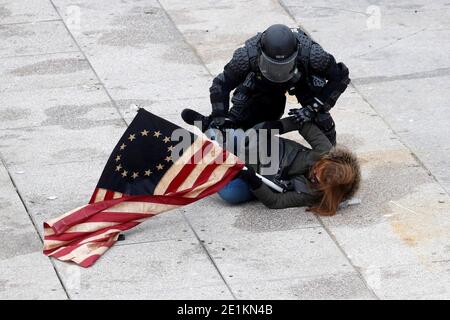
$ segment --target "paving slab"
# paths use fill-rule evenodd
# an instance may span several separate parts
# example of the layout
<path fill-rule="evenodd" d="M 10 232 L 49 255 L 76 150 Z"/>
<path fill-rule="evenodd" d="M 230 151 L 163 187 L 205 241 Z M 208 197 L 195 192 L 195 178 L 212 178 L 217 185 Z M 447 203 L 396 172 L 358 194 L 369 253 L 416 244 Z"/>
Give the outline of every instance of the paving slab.
<path fill-rule="evenodd" d="M 19 255 L 24 255 L 36 252 L 41 249 L 38 236 L 28 215 L 22 204 L 15 188 L 9 177 L 8 173 L 2 163 L 0 167 L 1 191 L 0 206 L 3 224 L 0 227 L 3 246 L 0 249 L 1 260 L 10 258 Z"/>
<path fill-rule="evenodd" d="M 280 4 L 276 1 L 265 0 L 261 1 L 236 1 L 226 0 L 216 4 L 206 0 L 196 1 L 168 0 L 162 0 L 161 3 L 185 38 L 194 48 L 213 75 L 222 71 L 225 62 L 231 59 L 233 51 L 237 48 L 235 44 L 242 44 L 245 40 L 275 23 L 293 24 L 293 21 Z"/>
<path fill-rule="evenodd" d="M 8 168 L 20 189 L 26 205 L 36 224 L 41 235 L 43 231 L 43 222 L 63 214 L 88 202 L 97 183 L 107 159 L 102 160 L 92 160 L 88 162 L 69 162 L 50 165 L 41 165 L 34 163 L 30 163 L 19 166 L 12 165 Z M 180 211 L 174 210 L 152 218 L 135 228 L 126 232 L 126 239 L 116 245 L 173 239 L 182 241 L 188 237 L 192 237 L 192 231 Z M 32 185 L 28 181 L 33 181 Z"/>
<path fill-rule="evenodd" d="M 56 262 L 56 266 L 61 273 L 63 281 L 72 284 L 66 287 L 71 298 L 76 299 L 159 299 L 157 298 L 183 299 L 191 292 L 194 298 L 216 299 L 225 298 L 231 298 L 228 289 L 199 243 L 193 237 L 191 241 L 183 241 L 169 240 L 130 245 L 114 246 L 92 267 L 87 269 L 78 268 L 74 270 L 69 268 L 67 264 L 60 262 Z"/>
<path fill-rule="evenodd" d="M 5 300 L 63 300 L 67 299 L 67 295 L 58 279 L 51 263 L 47 257 L 43 256 L 41 251 L 37 252 L 14 256 L 0 261 L 0 268 L 1 272 L 0 279 L 0 299 Z"/>
<path fill-rule="evenodd" d="M 161 116 L 168 121 L 169 121 L 198 135 L 202 134 L 198 128 L 192 125 L 190 125 L 184 122 L 180 114 L 170 114 L 166 116 L 164 115 L 158 114 L 158 116 Z M 131 111 L 127 113 L 124 119 L 128 125 L 130 124 L 136 114 L 137 111 Z M 152 109 L 146 109 L 150 111 Z"/>
<path fill-rule="evenodd" d="M 338 142 L 348 146 L 359 155 L 362 167 L 363 181 L 358 195 L 362 200 L 362 204 L 342 210 L 336 217 L 322 219 L 355 265 L 359 267 L 368 267 L 372 265 L 392 265 L 420 263 L 423 258 L 429 261 L 446 257 L 445 244 L 449 242 L 448 232 L 447 197 L 444 191 L 422 167 L 411 153 L 362 98 L 352 94 L 352 89 L 343 96 L 342 102 L 332 112 L 336 119 L 338 134 Z M 415 242 L 415 237 L 422 237 L 423 237 Z M 400 209 L 403 213 L 398 215 Z"/>
<path fill-rule="evenodd" d="M 450 162 L 448 155 L 450 148 L 448 141 L 450 131 L 448 124 L 450 117 L 447 111 L 450 106 L 446 95 L 450 87 L 449 83 L 450 77 L 444 74 L 434 77 L 428 77 L 406 80 L 392 80 L 357 85 L 358 89 L 366 98 L 389 123 L 401 138 L 414 152 L 445 188 L 448 193 L 450 189 L 450 174 L 448 169 Z"/>
<path fill-rule="evenodd" d="M 447 300 L 450 294 L 449 290 L 450 286 L 450 268 L 448 260 L 440 262 L 434 262 L 421 265 L 404 265 L 378 268 L 374 267 L 362 270 L 362 273 L 366 275 L 369 284 L 372 289 L 380 299 L 387 299 L 428 300 Z"/>
<path fill-rule="evenodd" d="M 207 1 L 88 1 L 54 0 L 59 14 L 55 17 L 48 5 L 39 0 L 26 8 L 21 1 L 5 1 L 0 10 L 3 38 L 4 55 L 0 60 L 0 117 L 1 154 L 39 231 L 43 221 L 87 202 L 97 182 L 110 151 L 125 128 L 121 115 L 128 125 L 140 106 L 186 128 L 179 114 L 184 107 L 192 107 L 203 112 L 210 110 L 208 92 L 213 75 L 220 72 L 234 50 L 248 38 L 273 23 L 304 26 L 324 47 L 349 66 L 355 88 L 349 88 L 332 111 L 338 130 L 338 143 L 349 146 L 361 158 L 363 182 L 360 192 L 361 205 L 341 210 L 332 218 L 318 218 L 301 209 L 269 210 L 258 204 L 249 204 L 237 207 L 226 205 L 216 195 L 189 206 L 153 218 L 126 234 L 126 240 L 118 243 L 92 268 L 82 269 L 69 264 L 55 262 L 71 299 L 150 298 L 178 299 L 193 298 L 296 299 L 449 298 L 448 273 L 450 222 L 448 217 L 450 198 L 441 185 L 446 186 L 448 162 L 445 153 L 446 116 L 429 116 L 429 105 L 438 114 L 446 114 L 446 85 L 435 85 L 447 81 L 450 66 L 447 53 L 449 25 L 447 1 L 346 1 L 302 3 L 297 1 L 223 1 L 213 4 Z M 45 281 L 46 297 L 58 297 L 61 290 L 46 278 L 57 279 L 51 264 L 40 252 L 40 243 L 32 240 L 33 232 L 18 216 L 11 220 L 17 242 L 33 244 L 32 248 L 8 246 L 1 250 L 6 266 L 13 262 L 27 272 L 28 260 L 41 257 L 43 267 L 35 284 L 22 279 L 16 281 L 33 289 Z M 381 29 L 369 29 L 367 23 L 369 5 L 376 5 L 381 11 Z M 60 15 L 71 32 L 56 31 L 48 44 L 40 45 L 39 40 L 50 33 L 48 26 L 58 25 Z M 9 296 L 34 297 L 34 289 L 26 293 L 2 279 Z M 95 131 L 101 146 L 89 149 L 87 139 Z M 53 53 L 58 49 L 71 50 L 72 35 L 82 52 Z M 74 23 L 72 8 L 80 13 L 79 23 Z M 302 142 L 296 132 L 286 136 Z M 290 97 L 287 109 L 297 105 Z"/>
<path fill-rule="evenodd" d="M 34 22 L 48 20 L 55 20 L 60 19 L 53 7 L 50 1 L 46 0 L 35 0 L 31 1 L 25 0 L 3 0 L 0 5 L 0 24 L 13 24 Z"/>
<path fill-rule="evenodd" d="M 357 272 L 344 272 L 340 273 L 332 273 L 324 275 L 301 278 L 293 278 L 277 280 L 238 283 L 232 285 L 232 289 L 238 299 L 245 299 L 268 300 L 270 299 L 279 300 L 359 300 L 374 299 L 375 297 L 367 287 L 365 283 Z"/>
<path fill-rule="evenodd" d="M 350 70 L 352 78 L 359 78 L 379 76 L 395 76 L 438 69 L 444 64 L 448 65 L 449 59 L 445 53 L 449 45 L 448 39 L 450 25 L 447 19 L 450 9 L 443 1 L 425 3 L 420 1 L 414 2 L 401 2 L 397 5 L 389 1 L 378 1 L 374 3 L 370 1 L 335 1 L 331 4 L 327 1 L 315 1 L 311 3 L 301 3 L 294 1 L 282 1 L 298 23 L 306 29 L 327 50 L 334 55 L 340 61 L 344 61 Z M 380 23 L 379 27 L 372 23 L 379 16 Z M 419 60 L 421 63 L 412 63 Z"/>
<path fill-rule="evenodd" d="M 257 233 L 249 233 L 236 235 L 220 234 L 203 237 L 204 243 L 226 281 L 231 285 L 248 281 L 284 279 L 313 276 L 318 276 L 332 273 L 349 272 L 354 270 L 346 258 L 324 230 L 320 227 Z"/>
<path fill-rule="evenodd" d="M 404 147 L 394 132 L 386 128 L 386 124 L 362 97 L 353 88 L 349 87 L 340 98 L 338 104 L 330 111 L 335 121 L 337 133 L 337 143 L 347 147 L 360 154 L 365 153 L 372 153 L 381 150 L 397 150 Z M 293 97 L 289 97 L 284 116 L 288 116 L 287 112 L 291 108 L 297 108 L 299 105 Z M 303 140 L 297 132 L 293 132 L 284 136 L 303 143 Z"/>
<path fill-rule="evenodd" d="M 445 153 L 437 147 L 439 143 L 433 136 L 445 136 L 445 116 L 433 123 L 429 114 L 425 114 L 427 99 L 419 94 L 435 86 L 436 82 L 448 75 L 448 58 L 445 54 L 448 36 L 448 6 L 442 1 L 426 4 L 420 1 L 396 2 L 381 1 L 373 4 L 381 9 L 381 29 L 368 29 L 366 10 L 372 2 L 338 1 L 332 4 L 321 1 L 305 5 L 291 1 L 282 1 L 289 11 L 324 47 L 349 66 L 357 94 L 355 99 L 349 99 L 346 92 L 334 112 L 338 131 L 338 141 L 350 145 L 360 156 L 363 169 L 363 185 L 358 195 L 362 198 L 362 205 L 348 208 L 333 218 L 320 218 L 352 262 L 362 273 L 368 284 L 380 298 L 407 297 L 429 297 L 434 288 L 437 297 L 448 296 L 448 283 L 431 280 L 430 287 L 421 290 L 419 285 L 413 291 L 409 284 L 412 278 L 422 272 L 427 279 L 437 278 L 435 274 L 428 276 L 423 267 L 436 261 L 448 259 L 448 201 L 446 192 L 429 173 L 429 169 L 442 173 L 447 168 Z M 383 289 L 374 285 L 372 271 L 379 269 L 384 270 L 402 268 L 408 274 L 393 281 L 398 287 L 386 285 Z M 418 132 L 414 134 L 413 125 L 423 128 L 433 126 L 428 136 L 420 140 Z M 445 109 L 445 98 L 441 92 L 433 101 Z M 426 159 L 433 158 L 433 154 L 439 154 L 433 164 L 424 163 Z M 409 85 L 419 79 L 414 88 Z M 441 178 L 445 181 L 446 174 L 441 174 Z M 422 108 L 422 113 L 413 111 Z"/>
<path fill-rule="evenodd" d="M 33 218 L 40 234 L 44 231 L 42 227 L 44 221 L 54 218 L 64 213 L 87 203 L 94 190 L 106 162 L 106 160 L 93 160 L 88 162 L 76 162 L 48 165 L 41 163 L 30 163 L 18 166 L 10 165 L 8 169 L 15 183 L 19 189 L 26 206 L 29 212 Z"/>
<path fill-rule="evenodd" d="M 69 25 L 75 38 L 112 95 L 117 100 L 126 99 L 128 95 L 135 99 L 166 100 L 176 97 L 185 98 L 204 96 L 198 94 L 195 88 L 205 88 L 203 79 L 209 76 L 208 72 L 174 26 L 164 11 L 157 2 L 114 2 L 103 0 L 93 3 L 89 1 L 81 1 L 77 2 L 83 18 L 78 31 Z M 59 0 L 54 2 L 60 12 L 64 12 L 68 6 L 72 5 L 71 1 Z M 62 13 L 63 17 L 67 22 L 68 17 Z"/>
<path fill-rule="evenodd" d="M 166 80 L 162 80 L 159 82 L 143 82 L 111 86 L 106 83 L 106 88 L 114 99 L 121 106 L 121 110 L 128 111 L 128 107 L 138 101 L 140 105 L 151 107 L 154 102 L 161 102 L 160 105 L 165 106 L 169 100 L 180 100 L 181 105 L 181 100 L 203 98 L 209 97 L 209 92 L 208 90 L 211 85 L 211 78 L 207 76 L 190 79 L 189 81 Z M 175 112 L 168 107 L 165 112 L 172 114 Z M 124 113 L 123 116 L 126 117 L 130 115 Z"/>
<path fill-rule="evenodd" d="M 101 89 L 92 70 L 90 69 L 88 61 L 85 60 L 83 55 L 79 53 L 58 53 L 56 54 L 51 54 L 32 56 L 27 56 L 4 58 L 0 59 L 0 75 L 2 79 L 0 83 L 0 93 L 11 91 L 24 91 L 53 88 L 85 86 L 94 89 L 94 88 Z M 3 99 L 1 95 L 0 99 Z M 1 100 L 3 106 L 3 101 Z"/>
<path fill-rule="evenodd" d="M 4 57 L 53 53 L 66 52 L 72 52 L 77 51 L 77 47 L 70 37 L 63 22 L 61 21 L 50 21 L 46 22 L 38 22 L 31 24 L 0 25 L 0 59 Z"/>
<path fill-rule="evenodd" d="M 67 298 L 49 259 L 42 254 L 42 246 L 37 233 L 14 187 L 4 166 L 0 162 L 0 215 L 2 223 L 0 227 L 0 239 L 2 243 L 0 250 L 0 299 L 63 299 Z M 33 277 L 27 276 L 32 273 Z"/>
<path fill-rule="evenodd" d="M 164 115 L 165 118 L 169 117 L 181 119 L 181 113 L 184 108 L 192 108 L 205 115 L 209 115 L 211 112 L 210 96 L 203 96 L 187 98 L 172 97 L 172 99 L 164 100 L 159 100 L 159 97 L 148 90 L 138 91 L 135 86 L 132 91 L 135 95 L 131 94 L 131 92 L 127 90 L 119 90 L 111 89 L 110 91 L 113 96 L 116 97 L 114 101 L 120 111 L 122 116 L 127 119 L 133 118 L 137 114 L 137 110 L 141 107 L 159 116 Z M 187 93 L 188 89 L 183 92 Z"/>
<path fill-rule="evenodd" d="M 71 123 L 68 118 L 61 126 L 47 126 L 13 129 L 0 130 L 0 134 L 2 153 L 6 163 L 9 165 L 15 165 L 19 167 L 32 163 L 40 165 L 79 161 L 105 160 L 106 161 L 125 130 L 125 125 L 122 119 L 118 119 L 116 115 L 115 119 L 97 119 L 93 118 L 87 119 L 73 117 Z"/>
<path fill-rule="evenodd" d="M 0 110 L 0 129 L 13 129 L 43 126 L 50 126 L 57 125 L 65 129 L 87 127 L 96 124 L 100 124 L 101 120 L 105 120 L 120 119 L 120 115 L 105 92 L 96 87 L 84 86 L 77 87 L 53 88 L 38 90 L 23 90 L 19 100 L 17 91 L 9 91 L 3 92 L 1 97 L 2 107 Z"/>
<path fill-rule="evenodd" d="M 162 213 L 142 223 L 138 226 L 128 231 L 124 232 L 125 240 L 117 243 L 118 246 L 123 245 L 127 245 L 137 243 L 142 243 L 166 240 L 175 240 L 179 242 L 185 242 L 194 243 L 198 242 L 197 240 L 193 241 L 194 234 L 181 211 L 179 209 Z"/>
<path fill-rule="evenodd" d="M 332 112 L 337 124 L 338 142 L 352 149 L 359 155 L 362 166 L 363 180 L 358 196 L 362 201 L 361 205 L 341 210 L 332 218 L 321 219 L 330 230 L 356 267 L 365 267 L 380 265 L 420 264 L 423 257 L 429 260 L 446 258 L 445 245 L 450 239 L 446 236 L 448 220 L 443 203 L 439 208 L 439 201 L 447 201 L 442 189 L 433 180 L 410 153 L 376 113 L 351 87 L 342 97 Z M 408 239 L 411 235 L 411 241 L 420 234 L 429 236 L 421 239 L 412 246 Z M 408 212 L 408 208 L 421 213 L 420 215 Z M 434 232 L 442 227 L 438 234 Z M 404 212 L 398 215 L 399 210 Z"/>
<path fill-rule="evenodd" d="M 267 232 L 297 230 L 304 228 L 318 227 L 319 223 L 315 216 L 309 212 L 305 212 L 304 208 L 292 208 L 281 210 L 268 210 L 262 204 L 255 201 L 241 205 L 231 205 L 222 200 L 217 194 L 194 203 L 182 209 L 193 228 L 197 231 L 199 237 L 203 238 L 214 239 L 215 235 L 226 235 L 230 237 L 250 233 L 263 233 Z"/>

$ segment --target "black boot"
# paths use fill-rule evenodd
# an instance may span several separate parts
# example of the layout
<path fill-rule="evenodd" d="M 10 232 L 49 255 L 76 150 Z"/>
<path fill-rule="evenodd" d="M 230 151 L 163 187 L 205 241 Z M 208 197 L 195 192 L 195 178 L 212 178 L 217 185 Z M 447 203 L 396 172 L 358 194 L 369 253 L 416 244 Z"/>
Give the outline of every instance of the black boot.
<path fill-rule="evenodd" d="M 196 111 L 191 109 L 186 108 L 182 111 L 181 116 L 184 121 L 188 124 L 193 125 L 198 125 L 198 123 L 201 123 L 201 127 L 198 128 L 203 132 L 204 132 L 208 129 L 210 125 L 212 120 L 210 116 L 204 116 Z"/>

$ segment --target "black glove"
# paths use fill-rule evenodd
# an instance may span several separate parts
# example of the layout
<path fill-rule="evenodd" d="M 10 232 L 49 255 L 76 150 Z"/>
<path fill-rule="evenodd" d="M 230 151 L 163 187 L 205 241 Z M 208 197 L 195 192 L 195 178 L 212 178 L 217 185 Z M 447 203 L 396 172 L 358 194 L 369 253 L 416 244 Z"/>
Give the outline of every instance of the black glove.
<path fill-rule="evenodd" d="M 325 107 L 325 106 L 322 101 L 317 98 L 312 99 L 305 107 L 303 107 L 300 109 L 290 109 L 289 113 L 288 114 L 294 117 L 295 121 L 300 124 L 306 122 L 312 121 L 315 117 L 318 112 L 322 110 L 323 111 Z"/>
<path fill-rule="evenodd" d="M 221 128 L 224 124 L 225 123 L 227 114 L 228 106 L 226 106 L 224 102 L 220 101 L 216 101 L 211 103 L 212 109 L 211 118 L 212 120 L 211 125 L 216 128 Z"/>
<path fill-rule="evenodd" d="M 247 182 L 250 187 L 250 189 L 254 190 L 259 188 L 262 184 L 262 180 L 258 177 L 257 177 L 255 172 L 253 168 L 251 167 L 247 167 L 247 170 L 242 170 L 239 175 L 239 179 L 240 178 L 246 182 Z"/>
<path fill-rule="evenodd" d="M 213 117 L 211 122 L 209 126 L 209 128 L 216 129 L 222 131 L 228 129 L 236 129 L 236 125 L 234 121 L 228 118 L 222 117 Z"/>
<path fill-rule="evenodd" d="M 310 122 L 315 116 L 316 112 L 309 106 L 307 106 L 302 108 L 290 109 L 288 114 L 294 117 L 294 121 L 297 123 L 301 124 L 306 122 Z"/>
<path fill-rule="evenodd" d="M 212 126 L 213 124 L 214 126 L 214 127 L 218 128 L 222 128 L 224 126 L 226 118 L 223 116 L 215 116 L 215 117 L 213 116 Z"/>

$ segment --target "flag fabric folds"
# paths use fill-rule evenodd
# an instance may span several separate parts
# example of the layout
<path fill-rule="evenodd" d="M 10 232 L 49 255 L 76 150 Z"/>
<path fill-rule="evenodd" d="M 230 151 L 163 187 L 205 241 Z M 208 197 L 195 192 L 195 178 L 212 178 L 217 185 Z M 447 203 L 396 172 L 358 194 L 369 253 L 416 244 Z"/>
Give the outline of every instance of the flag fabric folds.
<path fill-rule="evenodd" d="M 234 155 L 204 137 L 197 136 L 141 108 L 112 152 L 88 204 L 75 209 L 44 223 L 44 254 L 65 261 L 71 261 L 83 267 L 89 267 L 117 241 L 120 233 L 136 226 L 153 216 L 194 202 L 218 191 L 226 184 L 243 168 L 244 164 Z M 181 130 L 184 138 L 191 138 L 188 147 L 181 150 L 176 148 L 179 141 L 172 141 L 171 137 L 174 130 Z M 174 155 L 174 150 L 178 150 L 178 154 Z"/>

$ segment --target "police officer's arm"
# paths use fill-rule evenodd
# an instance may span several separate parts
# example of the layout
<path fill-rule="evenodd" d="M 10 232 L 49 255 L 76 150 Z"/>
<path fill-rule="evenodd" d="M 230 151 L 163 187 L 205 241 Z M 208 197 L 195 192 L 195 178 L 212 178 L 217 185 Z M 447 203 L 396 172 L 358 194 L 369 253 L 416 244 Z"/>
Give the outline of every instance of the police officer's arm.
<path fill-rule="evenodd" d="M 310 56 L 310 61 L 311 73 L 322 76 L 328 81 L 317 96 L 317 97 L 324 105 L 324 111 L 329 111 L 335 104 L 340 95 L 345 91 L 350 81 L 348 68 L 341 62 L 337 63 L 333 55 L 327 53 L 318 43 L 313 43 L 311 47 Z"/>
<path fill-rule="evenodd" d="M 270 208 L 274 209 L 304 206 L 311 205 L 318 199 L 310 194 L 295 192 L 297 191 L 289 191 L 284 193 L 280 193 L 272 191 L 268 186 L 266 186 L 258 176 L 256 176 L 255 172 L 250 165 L 247 170 L 242 171 L 240 174 L 240 178 L 247 182 L 252 193 L 265 205 Z"/>
<path fill-rule="evenodd" d="M 327 137 L 317 126 L 317 125 L 312 122 L 304 122 L 299 129 L 299 132 L 308 143 L 311 146 L 312 150 L 318 153 L 322 153 L 329 152 L 333 146 Z M 291 118 L 289 121 L 293 121 Z"/>
<path fill-rule="evenodd" d="M 281 135 L 282 134 L 289 132 L 298 130 L 303 137 L 309 144 L 314 152 L 323 153 L 330 151 L 332 145 L 329 140 L 323 132 L 312 122 L 305 122 L 299 125 L 294 119 L 294 117 L 287 117 L 280 120 L 272 121 L 267 121 L 257 125 L 253 128 L 262 129 L 277 129 Z"/>
<path fill-rule="evenodd" d="M 243 82 L 250 70 L 249 58 L 245 47 L 242 47 L 235 50 L 232 58 L 225 66 L 223 72 L 214 78 L 212 85 L 210 88 L 210 99 L 212 106 L 212 117 L 226 117 L 229 107 L 229 98 L 230 92 Z"/>
<path fill-rule="evenodd" d="M 280 209 L 284 208 L 295 207 L 310 206 L 317 202 L 317 198 L 311 195 L 305 193 L 301 193 L 294 191 L 290 191 L 283 193 L 279 193 L 272 191 L 269 187 L 263 184 L 258 188 L 251 191 L 256 197 L 259 200 L 267 207 L 273 209 Z"/>

